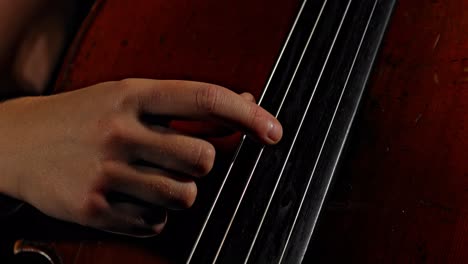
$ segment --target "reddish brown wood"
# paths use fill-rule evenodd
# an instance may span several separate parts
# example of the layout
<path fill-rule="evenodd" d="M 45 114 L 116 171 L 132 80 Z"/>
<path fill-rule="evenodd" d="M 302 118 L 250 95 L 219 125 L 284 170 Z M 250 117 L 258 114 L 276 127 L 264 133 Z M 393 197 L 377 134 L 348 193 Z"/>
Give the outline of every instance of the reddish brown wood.
<path fill-rule="evenodd" d="M 468 135 L 468 18 L 465 14 L 468 9 L 468 2 L 464 0 L 425 1 L 421 0 L 400 0 L 360 112 L 348 150 L 313 239 L 306 259 L 325 263 L 462 263 L 468 262 Z M 104 0 L 78 41 L 73 47 L 57 84 L 57 92 L 71 90 L 102 81 L 133 77 L 188 79 L 217 83 L 239 91 L 251 90 L 257 95 L 261 90 L 297 8 L 297 1 L 246 0 L 216 1 Z M 117 263 L 161 261 L 156 249 L 143 241 L 111 238 L 79 240 L 66 235 L 65 239 L 54 237 L 52 246 L 56 247 L 66 263 Z"/>
<path fill-rule="evenodd" d="M 238 92 L 249 91 L 258 96 L 261 91 L 297 11 L 298 1 L 265 0 L 255 1 L 244 0 L 240 1 L 151 1 L 139 0 L 135 1 L 120 0 L 116 1 L 101 1 L 97 5 L 92 22 L 87 21 L 88 29 L 80 34 L 80 45 L 75 44 L 57 84 L 57 92 L 76 89 L 99 82 L 133 77 L 148 78 L 195 80 L 219 84 Z"/>
<path fill-rule="evenodd" d="M 268 0 L 232 0 L 228 1 L 210 0 L 199 1 L 183 0 L 172 1 L 158 0 L 103 0 L 97 2 L 84 24 L 68 54 L 56 84 L 55 92 L 63 92 L 81 88 L 100 82 L 128 78 L 179 79 L 200 81 L 214 83 L 227 87 L 237 92 L 249 91 L 258 97 L 262 90 L 297 13 L 300 1 Z M 65 264 L 72 263 L 165 263 L 172 260 L 160 255 L 153 239 L 131 239 L 108 235 L 70 226 L 44 220 L 45 216 L 25 217 L 20 216 L 24 221 L 16 224 L 25 227 L 21 232 L 13 235 L 31 241 L 39 241 L 54 249 Z"/>
<path fill-rule="evenodd" d="M 326 263 L 468 263 L 468 15 L 468 2 L 464 0 L 425 1 L 419 0 L 401 0 L 397 7 L 370 85 L 364 99 L 347 154 L 342 167 L 319 223 L 318 232 L 312 244 L 309 259 Z"/>

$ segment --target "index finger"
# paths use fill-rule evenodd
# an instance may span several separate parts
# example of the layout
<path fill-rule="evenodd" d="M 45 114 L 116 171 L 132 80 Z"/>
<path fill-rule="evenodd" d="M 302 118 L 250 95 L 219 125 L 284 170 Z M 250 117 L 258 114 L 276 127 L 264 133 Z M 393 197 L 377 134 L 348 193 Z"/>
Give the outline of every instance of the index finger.
<path fill-rule="evenodd" d="M 139 110 L 143 113 L 155 115 L 175 116 L 185 118 L 206 120 L 211 119 L 219 120 L 229 126 L 233 126 L 251 135 L 261 142 L 269 144 L 273 144 L 279 141 L 282 136 L 282 127 L 278 120 L 261 107 L 226 88 L 216 85 L 198 82 L 184 81 L 170 81 L 139 79 L 126 80 L 130 86 L 135 87 Z"/>

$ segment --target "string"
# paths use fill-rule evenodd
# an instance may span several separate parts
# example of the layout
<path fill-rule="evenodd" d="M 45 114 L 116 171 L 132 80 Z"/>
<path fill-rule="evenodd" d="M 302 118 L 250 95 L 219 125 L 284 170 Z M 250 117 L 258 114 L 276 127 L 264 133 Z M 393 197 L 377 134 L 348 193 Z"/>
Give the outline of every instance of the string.
<path fill-rule="evenodd" d="M 299 128 L 294 138 L 293 144 L 288 153 L 287 158 L 288 161 L 292 148 L 294 147 L 297 136 L 302 127 L 303 122 L 308 111 L 311 102 L 320 81 L 325 68 L 338 36 L 352 0 L 348 4 L 343 17 L 340 23 L 339 27 L 327 56 L 325 63 L 320 73 L 320 75 L 306 109 L 306 111 L 302 118 Z M 319 156 L 316 161 L 311 177 L 314 175 L 316 166 L 319 160 L 325 143 L 328 137 L 329 132 L 332 125 L 342 98 L 344 91 L 346 87 L 360 49 L 370 21 L 370 17 L 367 25 L 352 64 L 351 69 L 347 77 L 344 89 L 341 94 L 330 125 L 319 153 Z M 308 46 L 309 42 L 322 13 L 324 7 L 327 1 L 326 0 L 314 27 L 299 61 L 285 95 L 282 100 L 280 107 L 275 117 L 277 117 L 282 107 L 284 101 L 288 93 L 302 59 Z M 249 178 L 235 212 L 227 229 L 225 235 L 216 255 L 214 262 L 215 262 L 223 245 L 224 241 L 242 200 L 245 192 L 249 185 L 250 180 L 257 164 L 263 152 L 263 147 L 257 158 L 255 166 Z M 246 261 L 247 262 L 256 239 L 261 228 L 267 211 L 270 205 L 284 170 L 284 165 L 278 179 L 266 209 L 262 218 L 261 223 L 257 231 L 253 242 L 251 245 Z M 210 211 L 209 215 L 206 220 L 195 245 L 193 248 L 187 264 L 191 259 L 205 228 L 210 215 L 218 199 L 221 190 L 220 190 Z M 298 215 L 302 206 L 305 197 L 305 193 L 302 199 L 298 212 L 296 215 L 294 222 L 281 256 L 280 261 L 281 262 L 286 248 L 288 244 L 293 229 L 297 220 Z M 281 57 L 292 33 L 306 1 L 305 1 L 302 6 L 291 31 L 280 55 Z M 267 89 L 280 60 L 279 58 L 275 66 L 273 72 L 268 81 L 266 89 Z M 227 178 L 234 162 L 236 160 L 238 152 L 237 152 L 226 176 Z M 377 1 L 375 1 L 371 16 L 373 14 Z M 306 194 L 310 185 L 310 178 L 306 190 Z M 265 93 L 264 91 L 260 100 L 262 100 Z M 245 135 L 240 145 L 244 142 Z"/>
<path fill-rule="evenodd" d="M 206 228 L 207 224 L 216 205 L 220 195 L 222 191 L 236 161 L 238 157 L 239 152 L 242 147 L 245 140 L 246 136 L 244 135 L 241 140 L 240 144 L 236 152 L 220 187 L 217 193 L 214 201 L 210 209 L 194 244 L 192 248 L 189 256 L 186 262 L 187 264 L 190 263 L 193 256 L 203 234 Z M 292 28 L 289 33 L 274 67 L 260 98 L 259 103 L 261 103 L 269 87 L 273 77 L 282 58 L 286 48 L 296 27 L 298 21 L 300 17 L 307 2 L 307 0 L 304 0 L 303 4 L 302 4 L 293 24 Z M 262 154 L 260 152 L 259 156 Z M 257 160 L 260 158 L 258 156 Z"/>
<path fill-rule="evenodd" d="M 286 160 L 281 169 L 280 174 L 275 184 L 274 188 L 267 205 L 266 209 L 265 209 L 260 223 L 256 231 L 256 233 L 249 249 L 248 254 L 244 262 L 247 263 L 250 257 L 252 251 L 264 222 L 266 216 L 274 197 L 276 193 L 277 188 L 281 180 L 287 163 L 289 159 L 291 153 L 296 143 L 297 138 L 302 127 L 304 121 L 309 109 L 311 103 L 314 97 L 316 91 L 323 75 L 323 73 L 328 63 L 328 61 L 333 50 L 338 36 L 339 36 L 344 21 L 347 15 L 352 0 L 349 1 L 342 18 L 340 22 L 339 26 L 332 42 L 331 47 L 328 52 L 326 59 L 319 75 L 319 77 L 315 85 L 311 98 L 310 98 L 304 114 L 301 121 L 298 129 L 294 137 L 292 145 L 289 150 L 287 155 Z"/>
<path fill-rule="evenodd" d="M 284 246 L 278 263 L 281 264 L 295 226 L 306 196 L 310 186 L 311 182 L 316 170 L 317 165 L 321 157 L 324 146 L 327 141 L 329 133 L 333 124 L 340 105 L 345 91 L 349 82 L 351 74 L 352 73 L 363 43 L 365 37 L 376 8 L 377 4 L 379 0 L 375 0 L 373 7 L 362 36 L 356 53 L 353 60 L 350 71 L 349 71 L 345 82 L 344 87 L 341 93 L 331 121 L 320 149 L 319 154 L 314 165 L 313 170 L 310 177 L 303 195 L 298 209 L 294 219 L 293 224 L 288 235 L 288 237 Z M 323 195 L 320 202 L 319 209 L 319 213 L 322 208 L 325 197 L 325 195 Z M 333 165 L 332 173 L 336 172 L 335 171 L 338 160 L 337 159 Z M 315 216 L 313 223 L 313 228 L 315 227 L 317 219 Z M 339 151 L 340 155 L 343 149 L 344 144 L 342 144 Z M 326 190 L 328 190 L 330 183 L 331 178 L 327 183 Z M 349 124 L 346 131 L 348 135 L 351 124 Z"/>
<path fill-rule="evenodd" d="M 328 0 L 325 0 L 323 4 L 313 27 L 297 64 L 287 88 L 284 96 L 283 97 L 279 107 L 274 117 L 278 117 L 282 109 L 285 100 L 288 95 L 293 82 L 300 67 L 311 40 L 315 32 L 317 26 L 320 20 Z M 224 234 L 223 238 L 219 246 L 214 259 L 213 262 L 214 264 L 217 260 L 224 244 L 226 238 L 229 232 L 233 222 L 237 214 L 239 208 L 242 202 L 249 185 L 257 166 L 260 159 L 263 153 L 264 148 L 262 148 L 257 158 L 254 166 L 250 174 L 246 184 L 244 188 L 240 198 L 237 204 L 233 215 Z M 289 157 L 290 150 L 288 154 Z"/>

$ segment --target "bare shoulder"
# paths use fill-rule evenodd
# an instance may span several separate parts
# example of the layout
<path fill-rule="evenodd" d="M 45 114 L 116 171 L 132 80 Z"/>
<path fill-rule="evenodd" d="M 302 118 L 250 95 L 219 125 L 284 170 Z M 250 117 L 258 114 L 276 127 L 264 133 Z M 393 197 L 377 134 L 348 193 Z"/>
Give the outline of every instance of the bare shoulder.
<path fill-rule="evenodd" d="M 44 90 L 64 46 L 66 35 L 67 24 L 73 7 L 73 0 L 64 1 L 56 0 L 0 0 L 0 69 L 2 73 L 0 76 L 0 96 L 11 94 L 22 94 L 26 95 L 41 94 Z"/>

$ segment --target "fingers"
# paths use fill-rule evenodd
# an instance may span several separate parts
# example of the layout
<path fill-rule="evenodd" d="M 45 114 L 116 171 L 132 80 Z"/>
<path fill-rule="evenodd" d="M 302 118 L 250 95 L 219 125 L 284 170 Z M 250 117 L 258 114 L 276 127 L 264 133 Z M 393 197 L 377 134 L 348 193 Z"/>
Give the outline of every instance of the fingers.
<path fill-rule="evenodd" d="M 193 136 L 206 138 L 209 137 L 223 137 L 234 133 L 233 129 L 226 126 L 215 121 L 187 121 L 175 120 L 171 121 L 169 127 L 184 134 Z"/>
<path fill-rule="evenodd" d="M 256 104 L 253 96 L 247 93 L 239 95 L 227 89 L 217 86 L 203 83 L 180 81 L 159 81 L 139 79 L 131 79 L 118 82 L 128 88 L 116 101 L 114 110 L 99 119 L 99 126 L 107 129 L 103 145 L 106 149 L 105 156 L 112 157 L 98 168 L 102 178 L 99 182 L 100 193 L 104 201 L 96 206 L 91 206 L 90 212 L 99 211 L 99 215 L 92 213 L 84 217 L 93 221 L 78 221 L 112 232 L 140 236 L 154 235 L 161 232 L 166 220 L 166 209 L 182 209 L 191 207 L 196 198 L 198 190 L 193 178 L 207 175 L 212 168 L 215 156 L 215 149 L 209 142 L 168 128 L 148 125 L 155 122 L 159 124 L 162 120 L 158 119 L 143 120 L 142 116 L 162 118 L 170 118 L 214 122 L 212 127 L 200 123 L 206 135 L 208 130 L 229 131 L 225 127 L 239 129 L 264 143 L 275 144 L 282 137 L 282 128 L 278 121 L 270 114 Z M 109 197 L 112 193 L 123 195 L 124 199 L 116 200 Z M 148 166 L 135 166 L 136 161 L 145 161 Z"/>
<path fill-rule="evenodd" d="M 133 197 L 137 200 L 142 201 L 142 204 L 150 204 L 154 206 L 159 206 L 171 209 L 185 209 L 191 207 L 195 200 L 197 193 L 197 188 L 194 181 L 185 177 L 163 170 L 152 168 L 143 168 L 137 169 L 125 164 L 113 163 L 106 166 L 105 171 L 111 177 L 109 187 L 112 192 L 121 193 L 129 197 Z"/>
<path fill-rule="evenodd" d="M 138 87 L 134 95 L 137 107 L 141 114 L 148 114 L 207 120 L 218 120 L 230 127 L 238 128 L 251 135 L 258 140 L 264 143 L 273 144 L 280 140 L 282 133 L 282 129 L 280 123 L 269 113 L 257 105 L 244 99 L 243 97 L 227 89 L 222 87 L 204 83 L 181 81 L 157 81 L 141 79 L 130 79 L 124 81 L 124 86 Z"/>
<path fill-rule="evenodd" d="M 149 237 L 154 236 L 162 232 L 167 221 L 167 211 L 159 206 L 159 208 L 153 207 L 148 207 L 126 202 L 121 202 L 117 203 L 112 203 L 107 206 L 100 212 L 100 216 L 96 217 L 92 225 L 102 230 L 113 233 L 139 237 Z"/>
<path fill-rule="evenodd" d="M 234 132 L 232 129 L 221 123 L 214 121 L 197 121 L 175 120 L 170 123 L 170 127 L 182 133 L 194 136 L 202 137 L 206 138 L 211 137 L 223 137 L 234 134 Z M 243 93 L 239 95 L 244 99 L 249 102 L 255 103 L 255 99 L 253 95 L 249 93 Z"/>
<path fill-rule="evenodd" d="M 139 135 L 135 136 L 139 140 L 135 154 L 137 160 L 141 160 L 155 165 L 158 167 L 178 172 L 195 177 L 200 177 L 209 173 L 212 169 L 215 157 L 215 148 L 208 142 L 201 139 L 188 136 L 167 128 L 155 126 L 151 126 L 150 129 L 145 128 L 139 131 Z"/>
<path fill-rule="evenodd" d="M 109 222 L 114 223 L 109 227 L 115 232 L 119 232 L 125 234 L 130 234 L 134 236 L 143 237 L 153 236 L 161 233 L 165 226 L 167 221 L 167 211 L 161 207 L 157 208 L 153 207 L 145 207 L 133 204 L 134 203 L 117 203 L 111 205 L 111 210 L 109 214 Z"/>
<path fill-rule="evenodd" d="M 160 116 L 148 115 L 142 115 L 141 120 L 146 124 L 157 124 L 163 126 L 168 126 L 184 134 L 193 136 L 206 138 L 215 137 L 224 137 L 235 133 L 232 128 L 227 127 L 226 125 L 219 122 L 213 121 L 205 121 L 183 120 L 169 120 L 166 118 Z M 255 99 L 253 95 L 249 93 L 243 93 L 239 95 L 249 102 L 255 103 Z"/>

